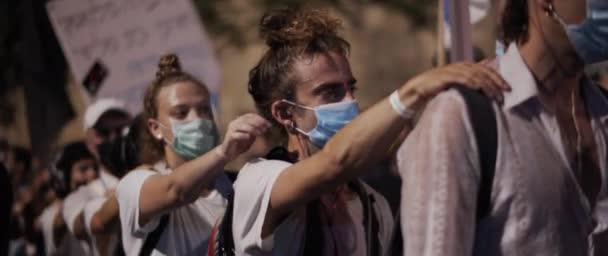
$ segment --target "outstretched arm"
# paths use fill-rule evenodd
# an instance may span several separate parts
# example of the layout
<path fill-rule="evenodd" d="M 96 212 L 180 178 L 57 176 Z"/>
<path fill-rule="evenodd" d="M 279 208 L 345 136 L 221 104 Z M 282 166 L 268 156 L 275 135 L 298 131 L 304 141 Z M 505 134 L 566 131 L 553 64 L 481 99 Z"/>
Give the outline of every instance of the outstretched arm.
<path fill-rule="evenodd" d="M 369 166 L 385 157 L 389 147 L 410 120 L 406 120 L 398 115 L 392 108 L 387 97 L 360 115 L 336 134 L 321 151 L 304 160 L 289 167 L 279 175 L 273 186 L 270 200 L 262 232 L 263 236 L 269 235 L 282 220 L 286 216 L 297 207 L 305 204 L 309 201 L 362 174 Z M 501 101 L 501 91 L 509 88 L 505 81 L 494 71 L 482 65 L 465 63 L 452 65 L 428 71 L 410 80 L 398 90 L 399 99 L 404 105 L 413 110 L 420 110 L 423 105 L 440 92 L 454 84 L 461 84 L 474 88 L 482 90 L 489 95 Z"/>
<path fill-rule="evenodd" d="M 141 189 L 139 201 L 139 225 L 144 225 L 153 217 L 190 203 L 197 199 L 203 190 L 213 184 L 218 174 L 222 171 L 225 164 L 249 148 L 254 141 L 256 137 L 262 135 L 270 127 L 270 123 L 259 116 L 254 114 L 246 114 L 231 122 L 229 126 L 223 143 L 209 152 L 199 157 L 185 163 L 176 168 L 168 175 L 155 175 L 146 179 Z"/>

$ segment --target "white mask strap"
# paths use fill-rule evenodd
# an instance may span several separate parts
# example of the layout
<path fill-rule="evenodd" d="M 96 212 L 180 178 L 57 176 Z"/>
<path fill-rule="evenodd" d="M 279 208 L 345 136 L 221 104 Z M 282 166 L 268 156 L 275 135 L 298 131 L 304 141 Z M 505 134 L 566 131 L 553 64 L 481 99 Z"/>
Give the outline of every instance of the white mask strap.
<path fill-rule="evenodd" d="M 280 101 L 283 102 L 290 104 L 290 105 L 306 109 L 314 111 L 316 109 L 306 106 L 300 105 L 296 103 L 283 99 Z"/>

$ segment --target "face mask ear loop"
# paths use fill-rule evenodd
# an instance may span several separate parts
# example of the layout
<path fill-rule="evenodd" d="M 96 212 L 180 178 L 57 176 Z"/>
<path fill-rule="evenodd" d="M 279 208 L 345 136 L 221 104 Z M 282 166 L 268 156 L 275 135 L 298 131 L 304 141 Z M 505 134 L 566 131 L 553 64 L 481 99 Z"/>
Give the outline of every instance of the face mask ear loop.
<path fill-rule="evenodd" d="M 280 101 L 291 105 L 297 107 L 303 108 L 309 110 L 313 111 L 316 109 L 306 106 L 300 105 L 291 101 L 284 99 L 283 99 Z"/>
<path fill-rule="evenodd" d="M 301 131 L 302 130 L 298 128 L 294 128 L 302 134 L 295 135 L 297 136 L 297 138 L 300 150 L 299 155 L 300 160 L 302 160 L 308 158 L 310 155 L 310 151 L 307 145 L 309 144 L 303 140 L 302 136 L 307 136 L 308 138 L 308 135 L 307 135 Z"/>
<path fill-rule="evenodd" d="M 545 9 L 545 14 L 550 17 L 551 17 L 563 26 L 564 28 L 568 26 L 565 22 L 557 13 L 553 4 L 554 3 L 549 3 L 548 9 L 546 11 Z"/>
<path fill-rule="evenodd" d="M 310 156 L 308 148 L 306 147 L 306 143 L 303 142 L 302 136 L 304 136 L 308 137 L 308 133 L 305 132 L 301 129 L 295 126 L 295 122 L 293 121 L 292 120 L 288 126 L 288 129 L 292 131 L 296 131 L 297 132 L 296 136 L 298 141 L 298 146 L 299 150 L 298 151 L 300 160 L 304 159 Z"/>
<path fill-rule="evenodd" d="M 305 106 L 300 105 L 290 101 L 283 99 L 280 101 L 288 104 L 292 106 L 303 108 L 305 109 L 314 111 L 316 109 Z M 306 132 L 296 126 L 294 121 L 292 121 L 290 127 L 288 127 L 292 130 L 294 130 L 308 137 L 309 137 L 309 132 Z"/>

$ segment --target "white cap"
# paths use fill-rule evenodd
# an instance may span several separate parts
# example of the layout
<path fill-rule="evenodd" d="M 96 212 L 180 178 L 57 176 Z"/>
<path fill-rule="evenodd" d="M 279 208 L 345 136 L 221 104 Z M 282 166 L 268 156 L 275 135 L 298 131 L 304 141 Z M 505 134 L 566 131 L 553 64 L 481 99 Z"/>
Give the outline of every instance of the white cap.
<path fill-rule="evenodd" d="M 110 110 L 116 110 L 128 113 L 123 102 L 117 99 L 111 98 L 98 99 L 95 103 L 94 103 L 87 107 L 84 117 L 84 129 L 86 130 L 92 128 L 97 122 L 100 117 L 105 113 Z"/>

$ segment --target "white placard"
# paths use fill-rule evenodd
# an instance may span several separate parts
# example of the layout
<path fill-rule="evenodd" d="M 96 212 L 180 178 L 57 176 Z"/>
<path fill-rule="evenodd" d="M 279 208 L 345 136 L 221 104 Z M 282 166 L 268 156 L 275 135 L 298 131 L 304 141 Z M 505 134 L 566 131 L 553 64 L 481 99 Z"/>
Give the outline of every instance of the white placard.
<path fill-rule="evenodd" d="M 86 74 L 97 59 L 109 69 L 109 74 L 95 97 L 115 97 L 126 101 L 131 112 L 141 111 L 143 90 L 154 79 L 158 61 L 161 55 L 169 53 L 177 53 L 183 69 L 203 81 L 209 88 L 213 95 L 217 95 L 220 83 L 221 75 L 210 41 L 190 0 L 55 0 L 47 3 L 47 11 L 73 73 L 78 82 L 82 83 Z"/>

